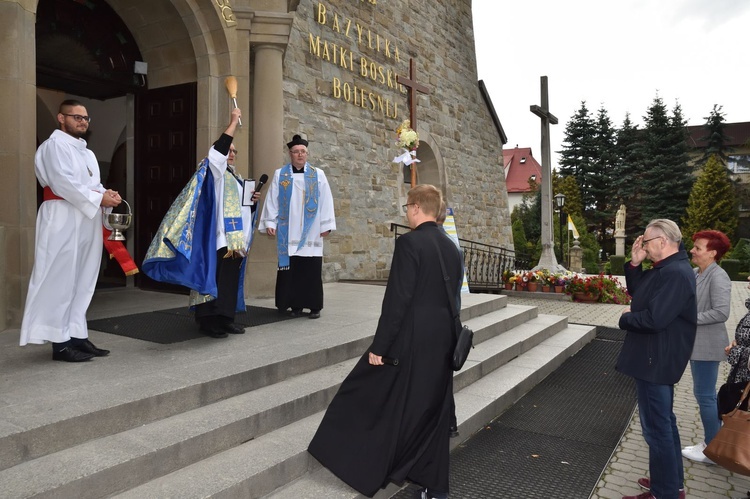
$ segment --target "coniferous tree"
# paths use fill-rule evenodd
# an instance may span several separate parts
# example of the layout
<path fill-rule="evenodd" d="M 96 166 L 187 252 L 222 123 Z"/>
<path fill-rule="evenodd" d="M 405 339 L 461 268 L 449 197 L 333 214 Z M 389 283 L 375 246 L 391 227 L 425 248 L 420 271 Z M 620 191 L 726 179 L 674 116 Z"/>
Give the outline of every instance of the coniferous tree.
<path fill-rule="evenodd" d="M 613 170 L 612 181 L 612 186 L 617 202 L 617 208 L 621 203 L 626 205 L 626 217 L 625 230 L 627 238 L 631 241 L 642 231 L 648 221 L 643 221 L 642 206 L 642 194 L 645 190 L 643 185 L 644 177 L 644 168 L 640 143 L 644 134 L 637 126 L 633 124 L 628 113 L 621 127 L 617 133 L 616 149 L 617 157 Z"/>
<path fill-rule="evenodd" d="M 711 229 L 723 231 L 730 239 L 733 239 L 738 222 L 735 192 L 726 168 L 718 155 L 712 155 L 706 162 L 693 186 L 688 201 L 687 214 L 682 227 L 684 240 L 689 240 L 696 231 Z"/>
<path fill-rule="evenodd" d="M 614 214 L 618 206 L 613 198 L 611 179 L 617 159 L 615 147 L 616 141 L 616 133 L 606 110 L 602 106 L 597 114 L 593 147 L 594 151 L 592 159 L 590 176 L 591 180 L 590 193 L 594 203 L 593 209 L 587 210 L 585 214 L 587 220 L 595 229 L 599 243 L 607 252 L 613 252 L 614 248 L 613 236 Z"/>
<path fill-rule="evenodd" d="M 661 98 L 656 96 L 644 119 L 646 126 L 641 149 L 644 169 L 643 173 L 644 181 L 642 196 L 642 215 L 645 222 L 657 218 L 666 218 L 677 222 L 683 218 L 693 181 L 691 168 L 688 161 L 685 123 L 679 103 L 675 106 L 672 117 L 668 116 L 666 107 Z"/>
<path fill-rule="evenodd" d="M 699 164 L 705 164 L 711 156 L 716 155 L 721 162 L 726 166 L 728 158 L 727 152 L 731 152 L 731 149 L 725 145 L 731 140 L 725 133 L 726 126 L 724 113 L 722 111 L 723 106 L 714 104 L 713 108 L 708 117 L 705 117 L 706 122 L 704 126 L 706 134 L 698 139 L 701 142 L 705 142 L 706 144 L 703 155 L 697 162 Z"/>
<path fill-rule="evenodd" d="M 584 211 L 596 206 L 591 187 L 593 182 L 593 161 L 595 157 L 595 141 L 596 131 L 594 119 L 583 100 L 580 108 L 566 126 L 562 149 L 560 153 L 560 173 L 562 177 L 571 176 L 575 177 L 580 189 Z"/>

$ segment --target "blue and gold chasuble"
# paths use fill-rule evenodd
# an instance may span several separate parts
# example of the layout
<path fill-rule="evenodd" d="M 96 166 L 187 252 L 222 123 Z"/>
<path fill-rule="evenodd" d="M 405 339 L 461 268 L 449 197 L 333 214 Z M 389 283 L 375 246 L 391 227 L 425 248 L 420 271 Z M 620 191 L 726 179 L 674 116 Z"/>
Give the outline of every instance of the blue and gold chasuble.
<path fill-rule="evenodd" d="M 213 300 L 218 296 L 216 277 L 216 220 L 214 208 L 216 202 L 213 176 L 210 171 L 207 157 L 199 165 L 195 173 L 169 209 L 148 249 L 142 265 L 143 272 L 156 281 L 185 286 L 191 290 L 190 306 Z M 236 251 L 245 256 L 252 243 L 252 230 L 249 242 L 245 248 L 239 197 L 236 189 L 228 188 L 235 179 L 227 170 L 225 174 L 223 209 L 228 255 Z M 237 312 L 246 311 L 244 297 L 244 276 L 246 260 L 244 258 L 239 277 Z M 252 213 L 252 223 L 254 228 L 256 214 Z"/>

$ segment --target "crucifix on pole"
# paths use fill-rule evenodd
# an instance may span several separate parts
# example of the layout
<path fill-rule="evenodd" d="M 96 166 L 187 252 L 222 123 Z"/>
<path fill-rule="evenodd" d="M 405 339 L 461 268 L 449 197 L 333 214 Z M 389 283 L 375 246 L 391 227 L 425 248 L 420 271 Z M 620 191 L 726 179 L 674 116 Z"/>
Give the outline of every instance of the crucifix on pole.
<path fill-rule="evenodd" d="M 542 253 L 538 264 L 533 270 L 544 269 L 554 271 L 565 270 L 563 266 L 558 263 L 554 251 L 553 239 L 552 210 L 551 165 L 550 138 L 549 134 L 550 124 L 558 124 L 558 119 L 549 111 L 548 86 L 548 76 L 541 76 L 541 106 L 535 105 L 530 105 L 530 111 L 541 118 L 542 177 L 541 194 L 541 231 Z"/>
<path fill-rule="evenodd" d="M 415 62 L 410 57 L 409 68 L 409 77 L 405 77 L 400 75 L 397 76 L 397 82 L 409 89 L 408 94 L 409 112 L 411 128 L 417 132 L 417 115 L 416 111 L 417 103 L 417 97 L 418 93 L 426 94 L 430 94 L 429 88 L 422 84 L 417 82 Z M 416 184 L 416 163 L 411 163 L 410 167 L 411 171 L 411 187 L 413 188 Z"/>

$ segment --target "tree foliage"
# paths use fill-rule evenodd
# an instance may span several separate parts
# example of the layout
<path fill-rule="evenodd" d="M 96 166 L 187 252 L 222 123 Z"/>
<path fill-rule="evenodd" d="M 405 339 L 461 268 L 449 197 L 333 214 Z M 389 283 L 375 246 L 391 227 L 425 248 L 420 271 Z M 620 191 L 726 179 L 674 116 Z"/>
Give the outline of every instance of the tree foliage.
<path fill-rule="evenodd" d="M 687 213 L 682 229 L 685 240 L 689 240 L 696 231 L 711 229 L 722 231 L 732 240 L 738 223 L 737 206 L 734 192 L 734 188 L 723 163 L 719 155 L 713 155 L 708 159 L 694 184 L 688 200 Z"/>
<path fill-rule="evenodd" d="M 667 218 L 678 223 L 684 216 L 693 182 L 692 169 L 688 161 L 686 124 L 680 106 L 676 104 L 670 117 L 662 99 L 656 96 L 644 119 L 646 123 L 641 155 L 643 163 L 644 182 L 642 196 L 642 212 L 643 222 L 658 218 Z"/>
<path fill-rule="evenodd" d="M 726 126 L 725 114 L 722 112 L 723 106 L 714 104 L 713 108 L 708 117 L 705 117 L 706 122 L 704 126 L 706 134 L 697 140 L 701 142 L 705 142 L 706 146 L 702 156 L 698 161 L 699 165 L 707 162 L 711 156 L 717 156 L 722 163 L 726 166 L 728 158 L 727 152 L 731 152 L 731 148 L 725 145 L 731 140 L 725 133 Z"/>

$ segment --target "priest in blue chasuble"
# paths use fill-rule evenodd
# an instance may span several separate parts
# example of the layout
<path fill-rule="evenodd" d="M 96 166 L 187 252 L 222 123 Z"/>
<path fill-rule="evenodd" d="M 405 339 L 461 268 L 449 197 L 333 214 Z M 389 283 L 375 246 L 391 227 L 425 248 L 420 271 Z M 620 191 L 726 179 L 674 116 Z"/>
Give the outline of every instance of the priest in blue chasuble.
<path fill-rule="evenodd" d="M 193 176 L 170 208 L 150 246 L 142 266 L 144 273 L 155 280 L 185 286 L 191 289 L 189 302 L 202 333 L 215 338 L 224 338 L 231 334 L 243 334 L 245 329 L 234 323 L 236 312 L 246 310 L 243 285 L 246 257 L 253 240 L 256 210 L 259 192 L 253 192 L 251 206 L 242 203 L 244 182 L 233 166 L 237 151 L 233 143 L 233 137 L 241 116 L 241 110 L 235 107 L 232 111 L 230 122 L 223 134 L 213 145 Z"/>

